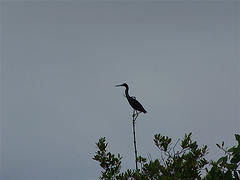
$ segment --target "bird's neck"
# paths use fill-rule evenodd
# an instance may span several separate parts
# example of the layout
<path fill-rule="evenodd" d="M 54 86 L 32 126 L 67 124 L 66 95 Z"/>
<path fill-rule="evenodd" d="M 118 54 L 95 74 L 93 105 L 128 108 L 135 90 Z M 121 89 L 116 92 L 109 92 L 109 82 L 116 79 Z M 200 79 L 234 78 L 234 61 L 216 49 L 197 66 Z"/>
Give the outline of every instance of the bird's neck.
<path fill-rule="evenodd" d="M 129 92 L 128 94 L 129 88 L 127 86 L 125 90 L 126 97 L 129 97 Z"/>

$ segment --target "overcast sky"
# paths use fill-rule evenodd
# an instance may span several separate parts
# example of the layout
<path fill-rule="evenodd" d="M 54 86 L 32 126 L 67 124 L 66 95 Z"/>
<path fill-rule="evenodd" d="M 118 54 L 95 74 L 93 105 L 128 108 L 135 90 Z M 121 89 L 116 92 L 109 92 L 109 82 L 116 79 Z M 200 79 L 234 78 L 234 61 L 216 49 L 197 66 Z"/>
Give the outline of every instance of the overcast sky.
<path fill-rule="evenodd" d="M 131 115 L 132 110 L 123 95 L 125 88 L 115 88 L 116 84 L 127 82 L 130 87 L 130 95 L 136 96 L 149 113 L 140 115 L 137 121 L 137 139 L 139 155 L 146 157 L 148 153 L 157 158 L 157 150 L 154 146 L 153 135 L 159 133 L 169 136 L 175 139 L 184 137 L 184 133 L 193 132 L 193 138 L 201 145 L 209 145 L 209 159 L 215 159 L 221 155 L 214 144 L 224 141 L 227 146 L 234 145 L 234 133 L 239 133 L 240 125 L 240 85 L 239 81 L 240 73 L 240 1 L 203 2 L 205 3 L 187 1 L 175 2 L 171 1 L 154 3 L 107 3 L 41 2 L 1 3 L 1 160 L 1 179 L 8 180 L 89 180 L 98 179 L 101 170 L 97 162 L 91 160 L 96 150 L 95 144 L 100 137 L 105 137 L 109 143 L 109 150 L 115 153 L 120 153 L 123 157 L 123 169 L 134 168 L 134 155 L 132 137 Z"/>

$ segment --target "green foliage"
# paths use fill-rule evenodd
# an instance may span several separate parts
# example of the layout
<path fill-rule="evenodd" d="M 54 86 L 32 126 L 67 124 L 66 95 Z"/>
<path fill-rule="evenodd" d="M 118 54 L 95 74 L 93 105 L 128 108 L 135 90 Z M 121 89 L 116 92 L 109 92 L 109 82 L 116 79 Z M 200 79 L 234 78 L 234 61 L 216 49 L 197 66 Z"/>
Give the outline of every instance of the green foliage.
<path fill-rule="evenodd" d="M 103 171 L 102 172 L 102 176 L 100 177 L 101 179 L 110 180 L 115 179 L 117 174 L 120 172 L 121 164 L 121 160 L 122 158 L 119 153 L 117 156 L 117 157 L 113 154 L 109 152 L 107 153 L 106 149 L 108 144 L 104 141 L 106 141 L 105 138 L 100 138 L 98 143 L 96 143 L 98 150 L 93 158 L 95 160 L 99 162 L 100 162 L 100 166 L 105 170 Z"/>
<path fill-rule="evenodd" d="M 240 135 L 236 134 L 235 137 L 238 143 L 238 145 L 228 148 L 224 148 L 224 141 L 221 145 L 217 144 L 218 148 L 224 151 L 224 156 L 220 158 L 215 162 L 214 161 L 208 162 L 205 158 L 207 151 L 207 146 L 199 147 L 196 141 L 192 141 L 191 133 L 185 134 L 184 138 L 180 142 L 179 138 L 174 144 L 171 138 L 157 134 L 154 137 L 154 142 L 159 151 L 159 158 L 154 160 L 148 160 L 145 158 L 140 156 L 136 159 L 141 166 L 141 168 L 137 170 L 128 169 L 124 172 L 120 172 L 122 158 L 119 154 L 116 156 L 106 151 L 107 145 L 105 138 L 100 138 L 98 143 L 96 144 L 98 149 L 93 159 L 99 162 L 103 170 L 100 178 L 107 180 L 113 179 L 122 180 L 170 180 L 186 180 L 193 179 L 218 180 L 239 179 L 240 151 Z M 201 173 L 206 169 L 206 176 L 202 178 Z M 206 164 L 210 166 L 210 169 L 205 168 Z"/>
<path fill-rule="evenodd" d="M 151 167 L 147 169 L 148 172 L 155 172 L 155 176 L 151 175 L 151 179 L 159 179 L 157 177 L 165 178 L 170 179 L 199 179 L 203 168 L 208 162 L 204 157 L 207 152 L 207 146 L 203 146 L 202 148 L 199 148 L 196 141 L 191 141 L 191 134 L 187 134 L 181 142 L 180 149 L 176 151 L 176 147 L 179 141 L 173 145 L 171 142 L 171 138 L 158 134 L 154 136 L 154 141 L 156 145 L 160 151 L 161 155 L 161 163 L 159 160 L 155 160 L 153 163 L 150 161 L 149 165 L 144 166 L 146 167 Z"/>
<path fill-rule="evenodd" d="M 221 146 L 218 144 L 216 144 L 218 148 L 222 150 L 224 152 L 224 156 L 218 159 L 216 162 L 212 161 L 210 163 L 212 167 L 211 167 L 210 171 L 208 170 L 207 169 L 207 174 L 205 178 L 207 180 L 222 180 L 222 179 L 226 180 L 230 180 L 234 179 L 239 180 L 240 178 L 240 171 L 239 167 L 240 163 L 240 135 L 236 134 L 235 133 L 235 138 L 238 144 L 239 145 L 234 146 L 230 148 L 225 148 L 224 146 L 224 142 L 222 142 Z"/>

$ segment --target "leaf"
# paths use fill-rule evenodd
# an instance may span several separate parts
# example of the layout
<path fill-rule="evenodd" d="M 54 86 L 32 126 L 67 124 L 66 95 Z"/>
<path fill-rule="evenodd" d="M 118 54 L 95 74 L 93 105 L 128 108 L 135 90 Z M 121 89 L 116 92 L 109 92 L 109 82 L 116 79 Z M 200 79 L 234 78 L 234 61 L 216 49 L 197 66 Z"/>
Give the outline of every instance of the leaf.
<path fill-rule="evenodd" d="M 240 135 L 239 134 L 235 134 L 235 137 L 239 144 L 240 144 Z"/>
<path fill-rule="evenodd" d="M 238 154 L 236 154 L 231 160 L 230 162 L 232 163 L 236 163 L 240 162 L 240 155 Z"/>
<path fill-rule="evenodd" d="M 236 147 L 231 147 L 233 148 L 228 149 L 228 152 L 233 152 L 235 148 Z"/>
<path fill-rule="evenodd" d="M 219 164 L 222 163 L 226 163 L 227 159 L 227 156 L 223 156 L 225 157 L 220 157 L 222 158 L 218 159 L 217 163 Z"/>
<path fill-rule="evenodd" d="M 235 134 L 235 137 L 237 141 L 240 141 L 240 135 L 239 134 Z"/>

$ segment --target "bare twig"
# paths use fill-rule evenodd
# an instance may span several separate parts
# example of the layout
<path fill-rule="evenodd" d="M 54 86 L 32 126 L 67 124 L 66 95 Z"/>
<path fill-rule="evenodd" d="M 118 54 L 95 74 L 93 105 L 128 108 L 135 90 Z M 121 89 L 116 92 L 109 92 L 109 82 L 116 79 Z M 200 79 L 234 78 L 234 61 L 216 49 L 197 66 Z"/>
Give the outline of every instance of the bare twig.
<path fill-rule="evenodd" d="M 135 133 L 136 135 L 135 130 L 135 122 L 138 116 L 138 112 L 135 110 L 133 110 L 133 116 L 132 114 L 133 120 L 133 129 L 134 143 L 135 154 L 135 158 L 136 170 L 138 170 L 137 153 L 136 142 L 136 138 Z"/>
<path fill-rule="evenodd" d="M 178 139 L 174 146 L 173 147 L 173 151 L 175 155 L 176 153 L 175 152 L 175 148 L 179 141 L 180 141 L 179 137 Z"/>
<path fill-rule="evenodd" d="M 165 160 L 163 156 L 163 151 L 160 151 L 161 158 L 164 165 L 166 166 Z"/>
<path fill-rule="evenodd" d="M 152 157 L 150 153 L 148 153 L 147 156 L 148 156 L 148 160 L 151 161 L 152 161 Z"/>

